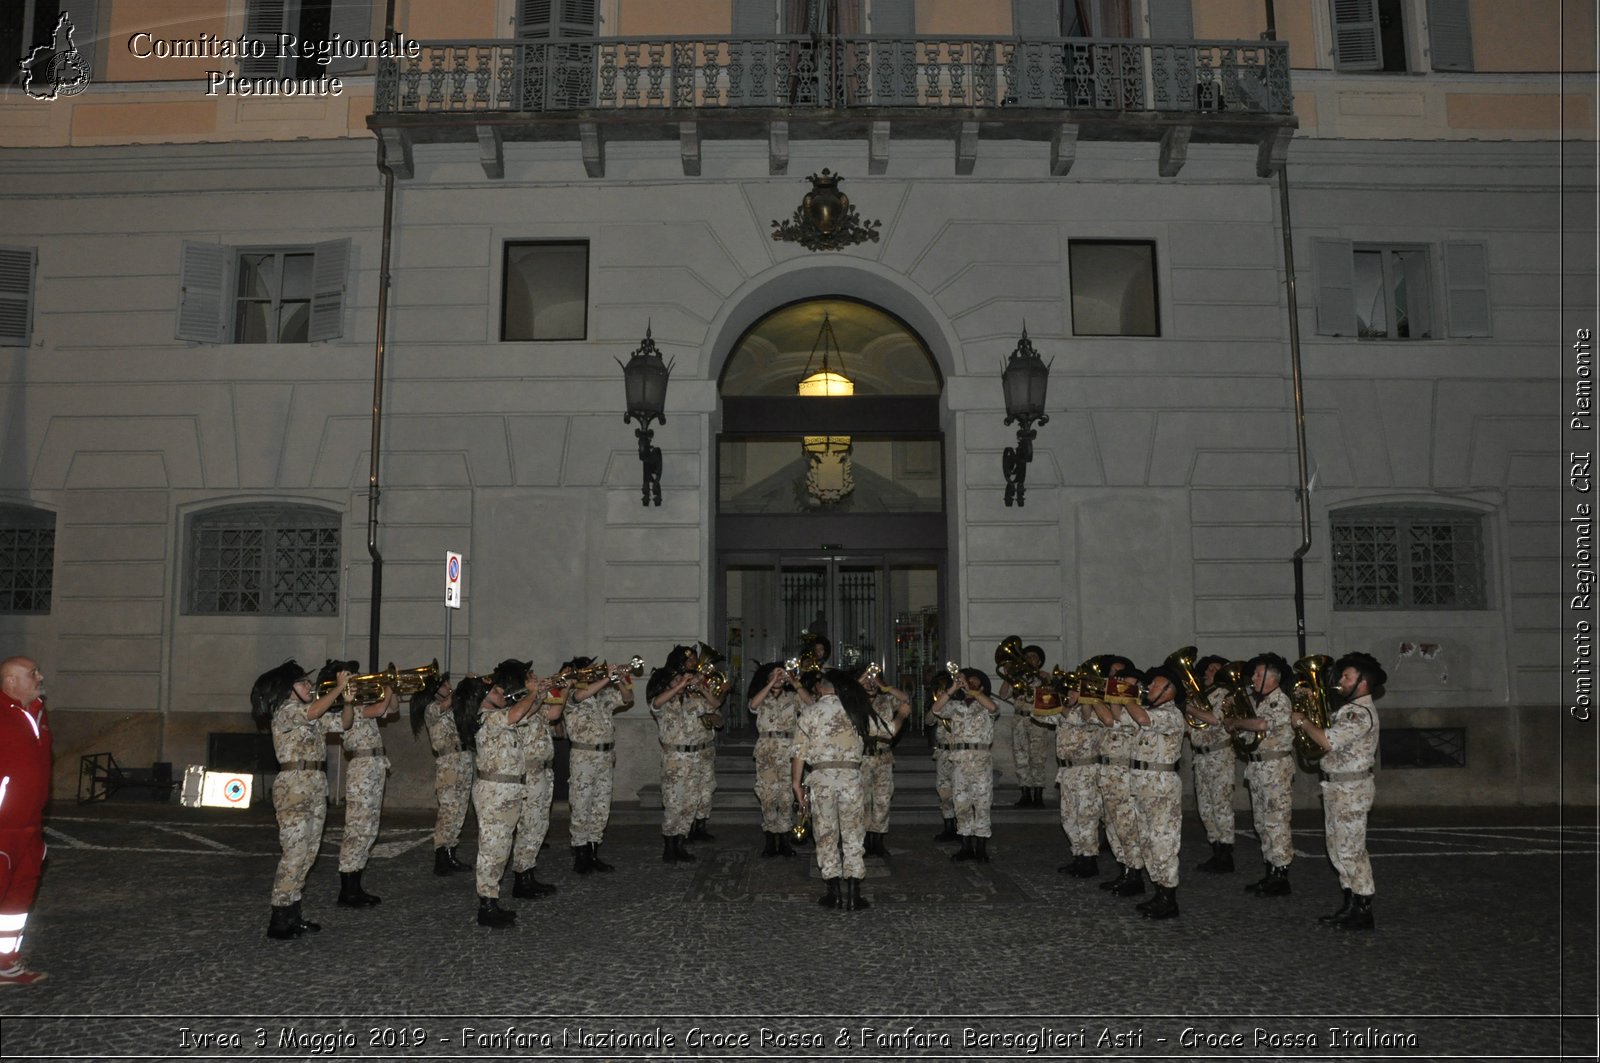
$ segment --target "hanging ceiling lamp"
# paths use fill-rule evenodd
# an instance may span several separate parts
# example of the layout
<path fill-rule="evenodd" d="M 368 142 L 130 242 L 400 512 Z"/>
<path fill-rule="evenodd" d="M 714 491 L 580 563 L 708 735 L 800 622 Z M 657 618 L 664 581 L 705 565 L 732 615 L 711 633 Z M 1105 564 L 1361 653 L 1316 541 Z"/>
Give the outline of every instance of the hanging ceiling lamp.
<path fill-rule="evenodd" d="M 808 494 L 820 504 L 837 503 L 854 489 L 851 461 L 851 438 L 846 435 L 808 435 L 803 437 L 803 448 L 808 466 L 806 485 Z M 826 311 L 816 341 L 797 385 L 797 393 L 802 397 L 848 397 L 854 395 L 854 381 L 846 374 L 843 357 L 831 324 L 831 315 Z M 821 352 L 820 368 L 812 372 L 819 348 Z M 831 363 L 835 355 L 840 363 L 836 371 Z"/>

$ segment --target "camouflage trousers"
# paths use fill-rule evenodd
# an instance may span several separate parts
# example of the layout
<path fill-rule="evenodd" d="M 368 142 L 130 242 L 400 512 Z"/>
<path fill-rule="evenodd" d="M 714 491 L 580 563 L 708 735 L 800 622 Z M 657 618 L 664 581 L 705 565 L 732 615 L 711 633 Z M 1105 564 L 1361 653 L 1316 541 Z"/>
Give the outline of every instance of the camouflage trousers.
<path fill-rule="evenodd" d="M 1076 856 L 1097 856 L 1099 851 L 1098 829 L 1102 812 L 1102 801 L 1098 786 L 1098 765 L 1091 764 L 1077 767 L 1060 767 L 1057 772 L 1057 780 L 1060 790 L 1060 809 L 1062 828 L 1068 839 L 1071 851 Z"/>
<path fill-rule="evenodd" d="M 1247 763 L 1244 776 L 1250 794 L 1254 826 L 1261 843 L 1263 859 L 1274 867 L 1287 868 L 1293 859 L 1291 824 L 1293 779 L 1297 768 L 1293 756 L 1287 756 L 1275 760 Z"/>
<path fill-rule="evenodd" d="M 1367 816 L 1375 799 L 1375 780 L 1367 778 L 1359 781 L 1322 783 L 1327 848 L 1330 860 L 1338 873 L 1341 887 L 1350 889 L 1356 895 L 1371 896 L 1376 892 L 1370 860 L 1366 848 Z"/>
<path fill-rule="evenodd" d="M 861 765 L 861 780 L 866 830 L 875 833 L 887 833 L 889 826 L 890 810 L 894 789 L 894 755 L 888 751 L 880 754 L 864 756 Z"/>
<path fill-rule="evenodd" d="M 345 758 L 345 799 L 344 828 L 338 867 L 341 873 L 359 871 L 365 867 L 378 834 L 386 779 L 390 765 L 388 758 L 380 754 Z"/>
<path fill-rule="evenodd" d="M 1055 751 L 1056 737 L 1054 728 L 1035 724 L 1032 716 L 1016 716 L 1014 720 L 1012 739 L 1013 760 L 1020 787 L 1043 787 L 1051 780 L 1051 768 L 1055 765 Z"/>
<path fill-rule="evenodd" d="M 327 811 L 327 777 L 322 771 L 291 770 L 279 773 L 273 785 L 272 794 L 282 852 L 273 883 L 271 904 L 279 908 L 300 901 L 306 879 L 320 848 Z"/>
<path fill-rule="evenodd" d="M 1233 804 L 1235 784 L 1234 769 L 1236 757 L 1230 743 L 1224 741 L 1210 751 L 1193 750 L 1191 760 L 1197 809 L 1206 831 L 1208 841 L 1214 843 L 1233 844 L 1235 830 L 1235 816 Z"/>
<path fill-rule="evenodd" d="M 756 773 L 754 791 L 761 809 L 763 831 L 771 833 L 787 832 L 794 824 L 794 802 L 791 778 L 791 761 L 789 756 L 790 740 L 774 738 L 758 738 L 754 750 Z"/>
<path fill-rule="evenodd" d="M 714 745 L 696 754 L 694 802 L 694 819 L 708 820 L 711 814 L 713 798 L 716 787 L 715 763 L 716 759 L 716 749 Z"/>
<path fill-rule="evenodd" d="M 469 749 L 436 757 L 435 765 L 435 791 L 438 810 L 432 842 L 435 848 L 446 847 L 452 848 L 458 844 L 471 799 L 474 776 L 474 755 Z"/>
<path fill-rule="evenodd" d="M 1141 839 L 1143 863 L 1153 883 L 1159 886 L 1177 887 L 1179 879 L 1179 861 L 1182 812 L 1182 790 L 1181 781 L 1176 771 L 1158 771 L 1134 770 L 1131 786 Z"/>
<path fill-rule="evenodd" d="M 830 768 L 811 771 L 806 780 L 811 826 L 819 869 L 824 879 L 845 878 L 861 879 L 865 878 L 864 849 L 866 827 L 860 775 L 859 770 Z"/>
<path fill-rule="evenodd" d="M 513 871 L 526 871 L 535 866 L 542 845 L 548 832 L 554 785 L 553 761 L 529 762 L 523 790 L 524 798 L 517 826 L 512 858 Z"/>
<path fill-rule="evenodd" d="M 478 846 L 475 866 L 477 894 L 481 897 L 497 898 L 524 801 L 525 785 L 513 782 L 493 782 L 479 779 L 473 785 L 473 801 L 478 823 Z"/>
<path fill-rule="evenodd" d="M 663 836 L 688 836 L 695 815 L 700 754 L 696 752 L 687 753 L 662 750 L 661 791 L 663 806 Z"/>
<path fill-rule="evenodd" d="M 989 750 L 953 750 L 948 755 L 952 763 L 952 791 L 958 835 L 987 838 L 991 836 L 991 813 L 993 794 L 993 766 Z"/>
<path fill-rule="evenodd" d="M 615 769 L 615 750 L 581 750 L 573 747 L 569 756 L 569 777 L 570 837 L 572 846 L 601 843 L 608 822 L 611 809 Z"/>
<path fill-rule="evenodd" d="M 935 785 L 942 818 L 954 819 L 956 815 L 953 791 L 953 768 L 949 751 L 937 750 L 934 755 L 935 765 Z"/>
<path fill-rule="evenodd" d="M 1102 812 L 1108 838 L 1115 860 L 1127 868 L 1141 869 L 1145 866 L 1137 815 L 1134 806 L 1131 788 L 1131 769 L 1120 765 L 1101 764 L 1098 769 L 1098 786 L 1102 801 Z"/>

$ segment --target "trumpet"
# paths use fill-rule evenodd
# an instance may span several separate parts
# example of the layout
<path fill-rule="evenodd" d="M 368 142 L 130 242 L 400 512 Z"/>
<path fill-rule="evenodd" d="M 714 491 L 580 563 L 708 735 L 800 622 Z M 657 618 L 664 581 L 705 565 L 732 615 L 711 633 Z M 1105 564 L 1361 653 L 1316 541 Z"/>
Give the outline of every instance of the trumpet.
<path fill-rule="evenodd" d="M 392 661 L 386 671 L 349 677 L 345 690 L 346 695 L 351 704 L 370 704 L 383 700 L 391 690 L 398 696 L 409 696 L 420 692 L 440 680 L 439 664 L 436 659 L 429 664 L 398 671 Z M 326 680 L 317 687 L 320 695 L 333 689 L 337 680 Z"/>
<path fill-rule="evenodd" d="M 790 830 L 790 834 L 794 842 L 798 844 L 804 844 L 808 839 L 810 834 L 809 815 L 809 807 L 803 804 L 796 809 L 795 821 Z"/>
<path fill-rule="evenodd" d="M 871 661 L 866 667 L 862 674 L 860 682 L 864 685 L 868 682 L 872 682 L 881 685 L 882 667 L 877 661 Z"/>

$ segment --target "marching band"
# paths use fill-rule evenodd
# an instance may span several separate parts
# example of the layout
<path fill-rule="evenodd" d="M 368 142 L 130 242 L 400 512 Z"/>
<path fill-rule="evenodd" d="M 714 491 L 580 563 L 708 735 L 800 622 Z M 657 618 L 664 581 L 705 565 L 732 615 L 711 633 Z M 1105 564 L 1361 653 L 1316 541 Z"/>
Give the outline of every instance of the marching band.
<path fill-rule="evenodd" d="M 1007 711 L 1016 713 L 1012 750 L 1022 796 L 1013 808 L 1042 807 L 1049 759 L 1055 759 L 1059 815 L 1070 858 L 1058 871 L 1082 880 L 1100 877 L 1101 833 L 1117 867 L 1099 886 L 1116 897 L 1151 895 L 1135 907 L 1154 921 L 1177 917 L 1182 806 L 1181 745 L 1187 737 L 1197 807 L 1211 852 L 1195 869 L 1212 874 L 1234 873 L 1234 765 L 1240 763 L 1263 860 L 1263 877 L 1244 888 L 1259 898 L 1290 895 L 1292 788 L 1297 769 L 1320 777 L 1329 857 L 1339 876 L 1343 904 L 1318 922 L 1345 930 L 1372 930 L 1374 885 L 1365 840 L 1379 730 L 1376 704 L 1388 677 L 1366 653 L 1305 657 L 1293 665 L 1270 651 L 1242 663 L 1184 647 L 1147 671 L 1113 653 L 1047 672 L 1044 651 L 1011 636 L 995 652 L 999 698 L 985 670 L 950 663 L 927 681 L 932 694 L 920 717 L 932 744 L 944 830 L 934 840 L 959 842 L 953 861 L 991 861 L 994 720 Z M 508 660 L 454 685 L 433 666 L 356 677 L 355 662 L 329 661 L 316 680 L 292 660 L 260 676 L 252 692 L 253 714 L 271 732 L 281 769 L 272 789 L 283 854 L 273 886 L 269 937 L 292 938 L 321 928 L 302 914 L 302 894 L 326 816 L 325 733 L 344 732 L 347 789 L 338 904 L 361 908 L 379 903 L 360 881 L 378 826 L 387 761 L 377 723 L 409 694 L 414 735 L 426 730 L 435 761 L 434 874 L 475 870 L 479 925 L 499 929 L 515 926 L 516 911 L 500 904 L 500 885 L 509 861 L 517 899 L 556 892 L 534 874 L 549 826 L 557 734 L 570 740 L 570 836 L 576 874 L 611 871 L 599 852 L 610 813 L 616 759 L 614 715 L 631 708 L 642 658 L 622 667 L 577 656 L 543 679 L 528 661 Z M 886 841 L 894 786 L 892 748 L 913 714 L 912 698 L 872 664 L 852 671 L 830 667 L 831 645 L 819 636 L 808 638 L 798 656 L 757 666 L 746 693 L 757 735 L 753 754 L 766 857 L 794 857 L 794 843 L 810 836 L 825 887 L 822 906 L 866 910 L 864 856 L 889 857 Z M 719 653 L 703 643 L 675 647 L 647 681 L 646 700 L 660 740 L 663 863 L 693 862 L 690 841 L 708 840 L 716 742 L 730 685 Z M 476 865 L 456 857 L 469 802 L 478 816 Z"/>

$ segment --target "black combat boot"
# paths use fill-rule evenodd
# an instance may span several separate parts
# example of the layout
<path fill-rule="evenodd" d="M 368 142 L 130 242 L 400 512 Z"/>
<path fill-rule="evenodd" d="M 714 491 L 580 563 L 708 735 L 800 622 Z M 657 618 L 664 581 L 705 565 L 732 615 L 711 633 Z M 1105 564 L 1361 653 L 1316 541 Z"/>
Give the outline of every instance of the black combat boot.
<path fill-rule="evenodd" d="M 852 878 L 845 880 L 845 898 L 844 907 L 848 910 L 865 910 L 871 907 L 870 900 L 861 895 L 860 889 L 862 883 L 861 879 Z"/>
<path fill-rule="evenodd" d="M 674 837 L 675 855 L 675 859 L 680 862 L 692 862 L 697 858 L 687 849 L 688 835 L 679 835 Z"/>
<path fill-rule="evenodd" d="M 361 882 L 362 871 L 340 872 L 340 891 L 336 902 L 341 906 L 350 907 L 368 907 L 380 903 L 381 897 L 367 893 L 362 889 Z"/>
<path fill-rule="evenodd" d="M 943 820 L 943 830 L 932 837 L 934 841 L 954 841 L 960 839 L 956 829 L 956 822 L 955 818 L 951 817 Z"/>
<path fill-rule="evenodd" d="M 299 936 L 304 932 L 299 928 L 295 915 L 294 905 L 285 905 L 281 906 L 273 905 L 267 933 L 268 938 L 283 940 L 291 939 Z"/>
<path fill-rule="evenodd" d="M 777 833 L 769 831 L 764 831 L 765 844 L 762 853 L 762 857 L 774 857 L 778 855 Z"/>
<path fill-rule="evenodd" d="M 791 843 L 791 834 L 787 831 L 776 833 L 777 844 L 779 855 L 786 857 L 793 857 L 795 852 Z"/>
<path fill-rule="evenodd" d="M 302 914 L 302 901 L 295 901 L 292 906 L 293 917 L 297 934 L 309 932 L 314 933 L 319 932 L 322 928 L 320 924 L 305 919 Z"/>
<path fill-rule="evenodd" d="M 1287 873 L 1287 867 L 1274 867 L 1269 867 L 1267 877 L 1259 884 L 1260 888 L 1254 892 L 1261 896 L 1282 896 L 1291 894 L 1291 889 Z"/>
<path fill-rule="evenodd" d="M 1318 917 L 1318 922 L 1325 924 L 1337 924 L 1342 922 L 1351 912 L 1353 905 L 1353 891 L 1348 888 L 1343 888 L 1342 892 L 1343 898 L 1341 907 L 1331 914 Z"/>
<path fill-rule="evenodd" d="M 1145 916 L 1152 919 L 1160 920 L 1173 918 L 1180 914 L 1175 895 L 1175 887 L 1158 886 L 1156 888 L 1156 895 L 1153 902 L 1143 911 Z"/>
<path fill-rule="evenodd" d="M 1351 910 L 1342 921 L 1332 924 L 1341 929 L 1355 931 L 1366 930 L 1375 930 L 1375 924 L 1371 906 L 1372 896 L 1353 895 Z"/>
<path fill-rule="evenodd" d="M 495 928 L 507 928 L 514 925 L 516 914 L 514 910 L 504 909 L 499 906 L 496 898 L 484 897 L 480 896 L 477 917 L 477 925 Z"/>
<path fill-rule="evenodd" d="M 891 855 L 887 847 L 887 836 L 886 832 L 878 832 L 877 839 L 878 855 L 887 858 Z"/>
<path fill-rule="evenodd" d="M 594 871 L 605 873 L 614 871 L 614 866 L 601 858 L 599 852 L 599 842 L 592 842 L 588 844 L 590 864 Z"/>
<path fill-rule="evenodd" d="M 1127 882 L 1131 870 L 1125 865 L 1117 863 L 1119 874 L 1112 879 L 1100 882 L 1099 887 L 1104 890 L 1115 891 Z"/>
<path fill-rule="evenodd" d="M 1024 808 L 1033 807 L 1033 800 L 1032 787 L 1020 787 L 1020 798 L 1010 807 L 1017 808 Z"/>
<path fill-rule="evenodd" d="M 664 844 L 663 853 L 661 858 L 662 862 L 669 863 L 677 862 L 676 851 L 675 836 L 669 835 L 663 835 Z"/>
<path fill-rule="evenodd" d="M 819 905 L 825 908 L 839 908 L 842 903 L 840 888 L 840 880 L 836 878 L 825 879 L 826 892 L 818 901 Z"/>
<path fill-rule="evenodd" d="M 692 840 L 715 841 L 715 836 L 708 829 L 708 819 L 694 819 L 691 831 L 688 837 Z"/>
<path fill-rule="evenodd" d="M 1199 865 L 1199 870 L 1211 873 L 1233 873 L 1235 869 L 1233 854 L 1233 845 L 1229 843 L 1213 843 L 1213 855 L 1209 860 Z"/>
<path fill-rule="evenodd" d="M 974 838 L 969 835 L 960 835 L 961 848 L 951 856 L 953 861 L 967 861 L 976 859 L 976 852 Z"/>
<path fill-rule="evenodd" d="M 1145 893 L 1145 884 L 1142 869 L 1129 869 L 1127 880 L 1113 891 L 1115 896 L 1137 896 Z"/>
<path fill-rule="evenodd" d="M 452 871 L 469 871 L 473 870 L 472 865 L 459 860 L 456 854 L 457 846 L 450 846 L 447 851 L 450 867 Z"/>
<path fill-rule="evenodd" d="M 990 860 L 987 850 L 988 836 L 977 836 L 974 840 L 974 859 L 978 862 L 988 863 Z"/>
<path fill-rule="evenodd" d="M 448 848 L 442 846 L 436 848 L 433 873 L 439 876 L 449 876 L 456 870 L 452 865 Z"/>
<path fill-rule="evenodd" d="M 513 896 L 517 898 L 529 899 L 552 894 L 558 890 L 554 885 L 539 882 L 536 877 L 535 868 L 531 867 L 523 871 L 516 871 L 513 889 Z"/>
<path fill-rule="evenodd" d="M 1099 872 L 1097 855 L 1086 855 L 1074 859 L 1082 861 L 1077 871 L 1069 871 L 1074 877 L 1087 878 L 1096 878 Z"/>
<path fill-rule="evenodd" d="M 594 869 L 589 846 L 585 843 L 572 846 L 574 861 L 574 871 L 578 874 L 582 875 L 591 873 Z"/>

